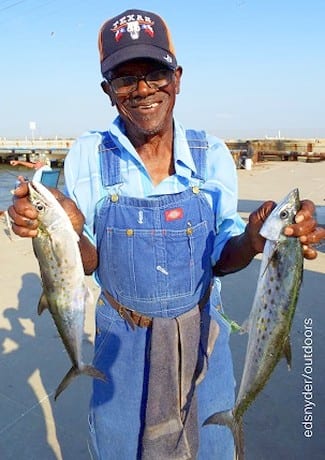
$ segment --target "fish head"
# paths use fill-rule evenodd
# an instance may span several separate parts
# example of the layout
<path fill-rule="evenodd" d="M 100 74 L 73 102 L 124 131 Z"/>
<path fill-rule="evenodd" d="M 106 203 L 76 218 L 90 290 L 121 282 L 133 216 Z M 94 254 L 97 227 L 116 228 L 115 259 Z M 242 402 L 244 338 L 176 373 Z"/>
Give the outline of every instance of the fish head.
<path fill-rule="evenodd" d="M 299 192 L 297 188 L 295 188 L 280 202 L 276 206 L 266 220 L 263 225 L 260 231 L 261 236 L 271 241 L 280 241 L 285 237 L 283 234 L 283 230 L 285 227 L 294 223 L 294 219 L 296 214 L 300 208 Z"/>
<path fill-rule="evenodd" d="M 44 186 L 41 183 L 33 181 L 28 182 L 29 194 L 29 198 L 31 202 L 35 208 L 38 212 L 39 230 L 52 229 L 55 227 L 59 227 L 60 225 L 69 221 L 64 210 L 53 194 Z"/>

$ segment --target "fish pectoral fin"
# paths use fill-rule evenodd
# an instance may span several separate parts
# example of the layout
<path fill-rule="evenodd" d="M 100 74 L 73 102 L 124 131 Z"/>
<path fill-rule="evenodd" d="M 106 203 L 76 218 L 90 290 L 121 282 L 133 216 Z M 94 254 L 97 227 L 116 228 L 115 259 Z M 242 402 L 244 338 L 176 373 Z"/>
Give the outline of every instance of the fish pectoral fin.
<path fill-rule="evenodd" d="M 223 318 L 229 325 L 232 333 L 237 333 L 237 332 L 241 333 L 241 326 L 234 320 L 233 320 L 227 315 L 223 312 L 219 311 L 220 314 Z"/>
<path fill-rule="evenodd" d="M 79 368 L 73 365 L 64 377 L 56 390 L 54 398 L 56 400 L 59 395 L 66 389 L 75 377 L 81 374 L 87 375 L 93 378 L 97 378 L 103 381 L 107 382 L 106 376 L 100 371 L 94 367 L 90 365 L 83 365 Z"/>
<path fill-rule="evenodd" d="M 265 268 L 261 276 L 262 277 L 264 276 L 272 260 L 277 252 L 279 248 L 279 242 L 276 242 L 274 245 L 273 250 L 265 266 Z"/>
<path fill-rule="evenodd" d="M 290 337 L 288 336 L 284 344 L 283 349 L 283 357 L 286 359 L 288 367 L 288 370 L 291 370 L 292 358 L 292 353 L 291 348 Z"/>
<path fill-rule="evenodd" d="M 49 305 L 46 297 L 43 291 L 39 301 L 37 311 L 38 311 L 38 315 L 41 315 L 42 313 L 45 309 L 49 309 Z"/>
<path fill-rule="evenodd" d="M 249 318 L 247 318 L 242 324 L 240 327 L 239 332 L 241 334 L 247 333 L 249 332 L 250 322 Z"/>

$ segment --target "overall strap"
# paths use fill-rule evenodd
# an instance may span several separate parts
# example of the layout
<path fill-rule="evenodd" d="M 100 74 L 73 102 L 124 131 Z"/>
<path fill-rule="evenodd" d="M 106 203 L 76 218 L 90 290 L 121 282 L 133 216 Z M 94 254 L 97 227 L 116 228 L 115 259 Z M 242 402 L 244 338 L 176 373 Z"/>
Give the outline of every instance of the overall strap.
<path fill-rule="evenodd" d="M 120 167 L 120 151 L 113 140 L 111 134 L 107 131 L 102 134 L 102 141 L 99 147 L 100 160 L 102 183 L 104 187 L 112 186 L 122 182 Z M 208 145 L 205 132 L 189 129 L 185 131 L 187 140 L 197 172 L 193 174 L 193 178 L 205 181 L 206 179 L 206 153 Z"/>
<path fill-rule="evenodd" d="M 206 179 L 206 153 L 208 146 L 208 144 L 205 131 L 198 131 L 190 129 L 186 130 L 187 141 L 192 155 L 197 171 L 192 177 L 205 181 Z"/>
<path fill-rule="evenodd" d="M 111 134 L 107 131 L 102 133 L 102 141 L 99 147 L 100 161 L 100 165 L 102 181 L 103 186 L 106 187 L 118 184 L 122 182 L 120 167 L 120 151 L 113 140 Z"/>

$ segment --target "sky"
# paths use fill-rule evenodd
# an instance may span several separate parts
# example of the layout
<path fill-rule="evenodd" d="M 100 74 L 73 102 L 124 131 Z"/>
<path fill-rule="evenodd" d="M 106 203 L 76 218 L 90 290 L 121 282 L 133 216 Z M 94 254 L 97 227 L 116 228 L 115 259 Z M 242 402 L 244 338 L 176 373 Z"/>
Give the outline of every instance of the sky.
<path fill-rule="evenodd" d="M 117 114 L 100 87 L 101 78 L 97 45 L 98 30 L 105 20 L 133 7 L 158 13 L 165 19 L 171 29 L 178 62 L 183 68 L 182 86 L 175 105 L 175 117 L 187 128 L 202 129 L 224 139 L 238 139 L 271 137 L 304 138 L 325 138 L 325 0 L 166 0 L 162 1 L 42 0 L 0 0 L 0 138 L 49 137 L 76 137 L 90 129 L 105 130 Z"/>

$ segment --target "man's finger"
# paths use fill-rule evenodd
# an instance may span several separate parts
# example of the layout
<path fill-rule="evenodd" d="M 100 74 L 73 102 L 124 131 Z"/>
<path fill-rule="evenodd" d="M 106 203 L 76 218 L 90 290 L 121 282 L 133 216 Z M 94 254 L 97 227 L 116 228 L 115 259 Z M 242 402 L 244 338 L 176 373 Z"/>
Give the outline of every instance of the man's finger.
<path fill-rule="evenodd" d="M 304 258 L 309 259 L 307 260 L 312 260 L 316 258 L 317 256 L 317 251 L 313 248 L 311 246 L 303 245 L 303 252 Z"/>
<path fill-rule="evenodd" d="M 314 231 L 307 235 L 302 236 L 300 239 L 301 243 L 314 244 L 320 243 L 323 240 L 325 240 L 325 228 L 323 227 L 316 227 Z"/>
<path fill-rule="evenodd" d="M 9 214 L 11 220 L 16 226 L 25 227 L 31 229 L 37 229 L 38 225 L 38 221 L 36 220 L 37 214 L 36 209 L 35 212 L 30 216 L 25 214 L 21 214 L 17 212 L 14 206 L 10 206 L 8 210 L 8 214 Z"/>
<path fill-rule="evenodd" d="M 307 219 L 309 219 L 314 215 L 315 211 L 315 207 L 313 202 L 309 200 L 302 200 L 301 203 L 301 207 L 299 211 L 297 213 L 295 217 L 295 221 L 297 224 L 302 222 Z"/>
<path fill-rule="evenodd" d="M 249 222 L 252 224 L 257 224 L 262 225 L 263 223 L 267 218 L 270 214 L 273 209 L 276 205 L 273 201 L 265 201 L 257 210 L 250 214 L 249 218 Z"/>
<path fill-rule="evenodd" d="M 32 229 L 26 227 L 18 226 L 17 225 L 13 223 L 12 226 L 12 228 L 15 234 L 21 237 L 36 237 L 38 233 L 38 230 Z"/>
<path fill-rule="evenodd" d="M 284 234 L 287 236 L 291 236 L 300 237 L 303 235 L 307 235 L 306 236 L 310 234 L 315 230 L 316 226 L 316 222 L 313 218 L 309 218 L 305 220 L 302 220 L 300 223 L 296 223 L 286 227 L 284 230 Z"/>
<path fill-rule="evenodd" d="M 14 197 L 21 198 L 28 195 L 29 191 L 27 182 L 20 182 L 20 184 L 14 189 L 12 193 L 13 193 Z"/>

